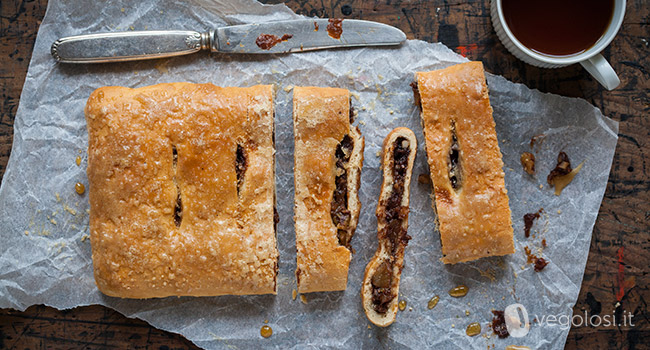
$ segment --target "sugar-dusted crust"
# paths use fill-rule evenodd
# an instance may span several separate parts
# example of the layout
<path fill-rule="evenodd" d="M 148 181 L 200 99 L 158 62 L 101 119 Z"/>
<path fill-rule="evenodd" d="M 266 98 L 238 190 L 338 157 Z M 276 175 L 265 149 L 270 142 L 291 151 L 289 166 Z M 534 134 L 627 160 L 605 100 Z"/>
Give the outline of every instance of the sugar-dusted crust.
<path fill-rule="evenodd" d="M 416 73 L 422 108 L 422 118 L 430 173 L 433 185 L 441 239 L 444 263 L 457 263 L 489 256 L 499 256 L 514 253 L 513 232 L 508 198 L 504 182 L 503 164 L 499 147 L 483 69 L 482 62 L 470 62 L 435 71 Z M 454 125 L 459 148 L 460 180 L 460 187 L 457 191 L 451 185 L 448 167 Z"/>
<path fill-rule="evenodd" d="M 337 236 L 337 229 L 332 221 L 331 210 L 336 174 L 336 148 L 347 134 L 352 138 L 353 147 L 347 167 L 348 208 L 351 215 L 349 229 L 353 233 L 356 227 L 360 206 L 358 198 L 359 178 L 363 160 L 364 141 L 358 129 L 350 125 L 350 96 L 348 90 L 335 88 L 295 87 L 293 91 L 293 108 L 295 147 L 294 162 L 295 204 L 294 209 L 297 253 L 297 267 L 296 274 L 299 293 L 345 290 L 351 253 L 347 247 L 340 245 Z"/>
<path fill-rule="evenodd" d="M 133 89 L 121 87 L 102 87 L 93 92 L 85 106 L 89 137 L 88 168 L 90 207 L 90 225 L 94 271 L 97 285 L 105 295 L 128 298 L 146 298 L 172 296 L 211 296 L 229 294 L 275 294 L 278 255 L 274 225 L 274 196 L 273 91 L 270 85 L 246 88 L 222 88 L 209 84 L 172 83 Z M 236 158 L 238 143 L 244 150 L 248 165 L 238 186 L 236 171 Z M 177 208 L 179 193 L 182 205 Z"/>
<path fill-rule="evenodd" d="M 395 296 L 390 303 L 386 313 L 378 313 L 374 308 L 372 297 L 372 277 L 384 260 L 390 259 L 391 251 L 390 244 L 387 239 L 382 239 L 380 234 L 378 234 L 379 241 L 377 250 L 371 261 L 367 264 L 361 289 L 362 306 L 368 319 L 377 326 L 384 327 L 391 325 L 396 319 L 399 297 L 399 285 L 404 262 L 404 251 L 406 244 L 401 244 L 397 247 L 394 258 L 394 263 L 392 271 L 391 287 Z M 404 127 L 398 127 L 389 133 L 383 143 L 382 160 L 383 178 L 380 195 L 376 211 L 378 223 L 378 233 L 387 227 L 385 218 L 387 209 L 386 204 L 392 192 L 394 182 L 393 173 L 393 153 L 395 146 L 395 142 L 398 138 L 402 137 L 409 141 L 409 149 L 408 164 L 404 178 L 404 192 L 401 199 L 401 206 L 409 209 L 410 197 L 410 185 L 417 149 L 417 140 L 412 130 Z M 408 229 L 408 211 L 402 223 L 402 227 L 406 230 Z"/>

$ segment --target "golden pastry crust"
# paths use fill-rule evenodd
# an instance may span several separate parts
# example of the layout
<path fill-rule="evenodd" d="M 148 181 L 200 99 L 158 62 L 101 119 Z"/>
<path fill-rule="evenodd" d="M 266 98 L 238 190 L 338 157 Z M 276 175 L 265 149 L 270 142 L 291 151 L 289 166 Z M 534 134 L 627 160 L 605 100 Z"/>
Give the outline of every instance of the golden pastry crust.
<path fill-rule="evenodd" d="M 85 109 L 89 137 L 88 166 L 91 243 L 96 286 L 106 295 L 127 298 L 146 298 L 172 296 L 210 296 L 230 294 L 275 294 L 278 256 L 274 223 L 274 150 L 273 91 L 270 85 L 246 88 L 222 88 L 209 84 L 171 83 L 133 89 L 121 87 L 103 87 L 92 92 Z M 236 167 L 238 145 L 246 160 L 247 166 L 239 182 Z"/>
<path fill-rule="evenodd" d="M 333 222 L 331 211 L 337 171 L 335 153 L 339 144 L 347 134 L 351 138 L 353 147 L 346 166 L 348 199 L 347 208 L 350 212 L 350 223 L 348 227 L 348 234 L 353 234 L 357 224 L 360 205 L 358 198 L 359 179 L 363 158 L 364 141 L 357 128 L 350 125 L 350 98 L 348 90 L 333 88 L 295 87 L 293 112 L 295 145 L 294 162 L 294 173 L 295 195 L 294 209 L 297 253 L 297 267 L 296 274 L 299 293 L 345 290 L 351 253 L 347 247 L 340 244 L 337 235 L 337 228 Z"/>
<path fill-rule="evenodd" d="M 406 242 L 400 238 L 395 253 L 391 258 L 391 243 L 387 237 L 382 237 L 382 231 L 387 229 L 386 215 L 388 201 L 392 194 L 395 181 L 393 174 L 394 162 L 393 158 L 396 140 L 403 138 L 409 143 L 405 148 L 410 149 L 404 178 L 404 191 L 401 198 L 400 205 L 406 209 L 401 225 L 405 235 L 408 228 L 408 213 L 410 201 L 410 185 L 412 174 L 412 169 L 415 161 L 417 150 L 417 140 L 412 130 L 404 127 L 398 127 L 389 133 L 383 142 L 382 159 L 383 178 L 380 196 L 376 211 L 378 226 L 378 247 L 375 254 L 366 267 L 361 289 L 362 306 L 369 321 L 380 327 L 390 326 L 396 318 L 399 300 L 399 285 L 404 262 L 404 254 Z M 372 279 L 374 274 L 379 270 L 382 263 L 391 259 L 394 261 L 391 272 L 392 276 L 390 284 L 394 297 L 390 302 L 385 313 L 376 312 L 373 302 L 373 288 Z"/>
<path fill-rule="evenodd" d="M 437 211 L 444 263 L 457 263 L 489 256 L 499 256 L 514 253 L 513 232 L 508 198 L 504 182 L 503 164 L 499 147 L 483 69 L 482 62 L 470 62 L 435 71 L 417 73 L 418 87 L 421 99 L 422 116 L 430 174 L 434 189 L 435 201 L 434 209 Z M 456 136 L 459 151 L 459 188 L 455 189 L 451 184 L 449 166 L 454 132 Z"/>

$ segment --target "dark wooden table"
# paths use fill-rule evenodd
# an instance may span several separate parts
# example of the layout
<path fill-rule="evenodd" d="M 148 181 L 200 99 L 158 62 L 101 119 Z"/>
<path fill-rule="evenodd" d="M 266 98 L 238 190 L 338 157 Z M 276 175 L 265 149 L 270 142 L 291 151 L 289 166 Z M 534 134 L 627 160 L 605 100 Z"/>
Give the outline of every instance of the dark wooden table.
<path fill-rule="evenodd" d="M 646 0 L 628 0 L 626 18 L 618 35 L 604 53 L 621 78 L 620 88 L 610 92 L 605 90 L 578 65 L 555 70 L 543 70 L 522 63 L 507 52 L 494 33 L 489 15 L 489 0 L 374 1 L 302 0 L 286 3 L 297 13 L 311 16 L 353 18 L 379 21 L 401 28 L 409 37 L 434 42 L 441 42 L 471 59 L 483 61 L 487 70 L 541 91 L 583 98 L 599 108 L 605 114 L 620 122 L 619 140 L 605 195 L 595 227 L 583 283 L 574 312 L 605 315 L 632 312 L 634 327 L 573 327 L 568 337 L 566 349 L 648 349 L 650 342 L 650 327 L 647 303 L 650 297 L 648 289 L 650 253 L 650 182 L 648 178 L 650 115 L 650 6 Z M 196 348 L 182 336 L 158 330 L 139 320 L 129 319 L 114 311 L 101 306 L 83 307 L 62 311 L 43 306 L 32 306 L 24 312 L 6 309 L 0 311 L 0 348 L 164 348 Z M 47 0 L 1 0 L 0 6 L 0 87 L 2 94 L 0 109 L 0 178 L 4 173 L 12 143 L 12 127 L 36 34 L 47 5 Z"/>

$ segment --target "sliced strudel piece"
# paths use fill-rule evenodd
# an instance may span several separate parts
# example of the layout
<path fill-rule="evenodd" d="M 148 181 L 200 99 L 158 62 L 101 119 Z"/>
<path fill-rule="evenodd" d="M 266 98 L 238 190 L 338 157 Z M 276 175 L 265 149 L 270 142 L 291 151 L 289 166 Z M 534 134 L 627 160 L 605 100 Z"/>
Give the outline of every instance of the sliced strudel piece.
<path fill-rule="evenodd" d="M 358 198 L 359 182 L 363 159 L 364 140 L 357 128 L 351 125 L 350 96 L 348 90 L 335 88 L 295 87 L 293 101 L 294 134 L 295 140 L 294 169 L 295 195 L 295 223 L 297 254 L 297 266 L 296 275 L 299 293 L 345 290 L 351 253 L 350 241 L 356 228 L 360 207 Z"/>
<path fill-rule="evenodd" d="M 417 73 L 417 83 L 421 104 L 421 115 L 425 138 L 428 161 L 435 198 L 434 208 L 437 213 L 444 263 L 455 263 L 473 260 L 484 257 L 510 254 L 514 252 L 513 235 L 508 197 L 504 182 L 503 164 L 496 134 L 482 62 L 468 62 L 440 70 Z"/>
<path fill-rule="evenodd" d="M 404 261 L 404 250 L 411 237 L 407 234 L 409 207 L 409 192 L 412 170 L 416 155 L 417 143 L 414 133 L 410 129 L 401 127 L 393 130 L 384 140 L 382 162 L 383 180 L 376 213 L 378 224 L 378 247 L 376 253 L 367 266 L 361 290 L 362 304 L 367 317 L 375 325 L 385 327 L 393 323 L 396 317 L 398 302 L 399 284 Z"/>

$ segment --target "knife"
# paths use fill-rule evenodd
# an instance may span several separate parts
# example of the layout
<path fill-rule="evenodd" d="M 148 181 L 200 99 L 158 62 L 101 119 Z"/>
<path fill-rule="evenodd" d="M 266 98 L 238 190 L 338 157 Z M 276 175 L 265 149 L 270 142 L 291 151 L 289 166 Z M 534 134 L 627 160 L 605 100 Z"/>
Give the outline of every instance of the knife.
<path fill-rule="evenodd" d="M 67 37 L 55 41 L 51 48 L 51 54 L 58 62 L 73 63 L 95 63 L 140 60 L 184 55 L 206 50 L 222 53 L 247 54 L 266 54 L 289 53 L 345 47 L 399 45 L 405 41 L 406 37 L 402 31 L 389 25 L 369 21 L 346 19 L 303 19 L 221 27 L 207 32 L 177 30 L 161 31 L 137 31 L 91 34 Z"/>

